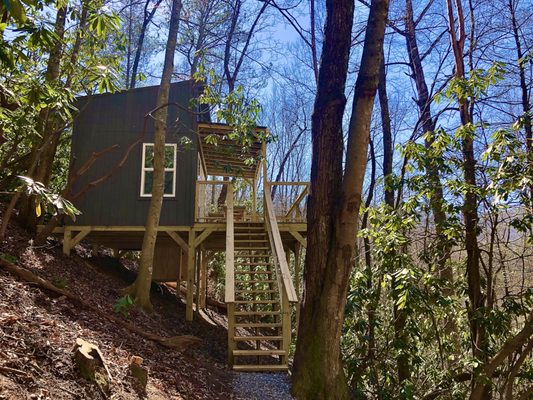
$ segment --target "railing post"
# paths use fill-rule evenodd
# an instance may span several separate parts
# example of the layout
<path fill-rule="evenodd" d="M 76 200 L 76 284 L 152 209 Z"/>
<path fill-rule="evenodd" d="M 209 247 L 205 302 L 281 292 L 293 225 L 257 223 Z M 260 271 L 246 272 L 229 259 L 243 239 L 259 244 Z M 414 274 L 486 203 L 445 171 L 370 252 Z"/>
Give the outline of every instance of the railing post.
<path fill-rule="evenodd" d="M 195 252 L 195 232 L 192 228 L 189 232 L 188 248 L 187 263 L 187 284 L 186 307 L 186 321 L 193 321 L 193 307 L 195 275 Z"/>
<path fill-rule="evenodd" d="M 236 348 L 236 343 L 234 339 L 235 333 L 235 303 L 227 303 L 228 323 L 228 364 L 233 367 L 234 361 L 233 350 L 237 349 Z"/>
<path fill-rule="evenodd" d="M 231 182 L 228 183 L 226 202 L 226 259 L 225 300 L 228 312 L 228 362 L 230 366 L 234 364 L 233 350 L 237 347 L 234 339 L 235 333 L 235 302 L 235 291 L 234 287 L 235 283 L 234 272 L 234 197 L 233 186 Z"/>
<path fill-rule="evenodd" d="M 291 312 L 290 305 L 288 300 L 287 295 L 285 290 L 282 291 L 281 302 L 282 323 L 283 341 L 283 350 L 285 351 L 285 355 L 283 357 L 283 363 L 287 365 L 290 348 L 292 332 L 291 321 Z"/>

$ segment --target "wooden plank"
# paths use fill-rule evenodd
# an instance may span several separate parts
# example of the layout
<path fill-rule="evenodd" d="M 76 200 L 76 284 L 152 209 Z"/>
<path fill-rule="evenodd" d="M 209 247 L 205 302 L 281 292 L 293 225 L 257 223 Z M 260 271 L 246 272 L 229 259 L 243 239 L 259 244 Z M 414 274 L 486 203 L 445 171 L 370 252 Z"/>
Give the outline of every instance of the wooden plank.
<path fill-rule="evenodd" d="M 237 371 L 241 371 L 264 372 L 269 372 L 286 371 L 288 370 L 288 366 L 287 364 L 277 365 L 279 364 L 271 365 L 262 364 L 258 365 L 233 365 L 233 370 Z"/>
<path fill-rule="evenodd" d="M 282 333 L 283 339 L 282 344 L 282 348 L 286 354 L 282 358 L 283 363 L 288 363 L 288 356 L 290 348 L 291 342 L 292 329 L 291 324 L 291 319 L 290 304 L 286 292 L 283 292 L 281 301 L 282 323 Z"/>
<path fill-rule="evenodd" d="M 234 197 L 233 186 L 230 182 L 228 186 L 226 202 L 226 254 L 225 263 L 226 267 L 225 286 L 225 302 L 230 303 L 234 302 L 234 266 L 235 262 L 234 257 L 234 202 Z"/>
<path fill-rule="evenodd" d="M 201 255 L 200 276 L 199 285 L 200 289 L 199 306 L 201 309 L 205 309 L 206 305 L 206 300 L 207 278 L 207 272 L 208 264 L 209 260 L 207 256 L 207 252 L 203 251 L 202 257 Z"/>
<path fill-rule="evenodd" d="M 298 302 L 298 297 L 295 291 L 290 272 L 283 247 L 283 243 L 280 234 L 272 202 L 270 189 L 270 185 L 267 181 L 264 187 L 265 219 L 266 220 L 269 234 L 272 238 L 272 246 L 279 264 L 279 268 L 284 291 L 287 295 L 288 300 L 290 303 L 294 303 Z"/>
<path fill-rule="evenodd" d="M 309 186 L 309 182 L 303 182 L 283 181 L 274 181 L 272 182 L 268 182 L 269 186 Z"/>
<path fill-rule="evenodd" d="M 95 232 L 145 232 L 145 226 L 130 226 L 126 225 L 122 226 L 112 225 L 70 225 L 68 226 L 54 229 L 53 233 L 61 233 L 68 229 L 75 231 L 80 231 L 87 228 Z M 158 226 L 158 232 L 175 231 L 188 231 L 192 228 L 189 226 Z"/>
<path fill-rule="evenodd" d="M 286 213 L 285 218 L 289 218 L 291 215 L 296 209 L 297 208 L 308 193 L 308 186 L 306 186 L 289 209 L 290 210 Z"/>
<path fill-rule="evenodd" d="M 175 232 L 170 231 L 166 231 L 169 236 L 173 239 L 186 254 L 188 254 L 189 250 L 189 247 L 187 243 L 182 239 L 180 235 Z"/>
<path fill-rule="evenodd" d="M 282 341 L 284 337 L 280 336 L 276 336 L 261 335 L 257 336 L 235 336 L 234 339 L 236 341 Z"/>
<path fill-rule="evenodd" d="M 305 239 L 299 232 L 295 231 L 289 231 L 292 236 L 305 248 L 307 247 L 306 237 Z"/>
<path fill-rule="evenodd" d="M 193 321 L 193 301 L 194 291 L 195 269 L 195 231 L 190 231 L 188 240 L 187 275 L 187 284 L 186 307 L 186 321 Z"/>
<path fill-rule="evenodd" d="M 240 322 L 236 322 L 235 325 L 236 327 L 251 328 L 278 328 L 282 327 L 282 323 L 256 323 Z"/>
<path fill-rule="evenodd" d="M 228 364 L 233 367 L 234 361 L 233 352 L 236 348 L 236 343 L 234 337 L 236 333 L 235 326 L 235 303 L 227 303 L 228 317 Z"/>
<path fill-rule="evenodd" d="M 72 236 L 72 232 L 70 228 L 65 228 L 65 229 L 63 233 L 63 254 L 68 255 L 69 257 L 71 248 L 70 243 Z"/>
<path fill-rule="evenodd" d="M 284 350 L 270 349 L 267 349 L 263 350 L 233 350 L 233 355 L 236 356 L 265 356 L 280 355 L 284 355 L 286 354 Z"/>
<path fill-rule="evenodd" d="M 204 231 L 196 238 L 195 243 L 195 247 L 198 247 L 211 233 L 215 230 L 209 229 L 207 229 Z"/>
<path fill-rule="evenodd" d="M 71 249 L 79 243 L 84 238 L 91 232 L 90 228 L 82 228 L 79 233 L 74 236 L 70 241 L 70 247 Z"/>

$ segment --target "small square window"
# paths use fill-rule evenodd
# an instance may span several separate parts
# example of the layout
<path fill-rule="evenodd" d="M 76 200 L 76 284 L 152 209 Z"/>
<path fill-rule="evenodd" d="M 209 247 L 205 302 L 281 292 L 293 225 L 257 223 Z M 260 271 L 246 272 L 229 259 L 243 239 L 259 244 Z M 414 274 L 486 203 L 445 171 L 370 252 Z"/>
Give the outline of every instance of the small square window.
<path fill-rule="evenodd" d="M 144 143 L 143 146 L 142 159 L 141 184 L 140 197 L 151 197 L 153 182 L 154 166 L 153 168 L 154 154 L 154 143 Z M 175 197 L 176 177 L 176 162 L 177 144 L 165 144 L 165 168 L 164 191 L 164 197 Z"/>

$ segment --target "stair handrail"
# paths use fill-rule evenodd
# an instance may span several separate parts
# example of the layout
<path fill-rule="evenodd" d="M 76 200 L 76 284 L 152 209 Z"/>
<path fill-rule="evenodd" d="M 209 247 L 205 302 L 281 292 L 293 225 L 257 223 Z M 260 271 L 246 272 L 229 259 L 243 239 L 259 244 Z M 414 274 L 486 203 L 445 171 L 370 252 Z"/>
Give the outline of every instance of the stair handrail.
<path fill-rule="evenodd" d="M 292 281 L 290 272 L 279 229 L 276 216 L 274 211 L 274 207 L 271 196 L 270 187 L 270 183 L 266 180 L 264 175 L 264 204 L 265 222 L 269 235 L 273 255 L 277 261 L 281 278 L 282 286 L 289 303 L 298 303 L 298 298 Z"/>
<path fill-rule="evenodd" d="M 225 265 L 226 269 L 225 280 L 225 303 L 234 303 L 235 299 L 235 282 L 234 259 L 234 192 L 232 183 L 228 182 L 227 186 L 226 209 L 226 246 Z"/>

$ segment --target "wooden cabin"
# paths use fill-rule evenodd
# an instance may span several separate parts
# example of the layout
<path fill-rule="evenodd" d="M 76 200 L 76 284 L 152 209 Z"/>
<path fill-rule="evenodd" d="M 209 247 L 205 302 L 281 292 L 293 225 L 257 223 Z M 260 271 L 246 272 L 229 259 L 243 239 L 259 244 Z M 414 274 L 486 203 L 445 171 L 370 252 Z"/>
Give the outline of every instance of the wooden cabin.
<path fill-rule="evenodd" d="M 232 129 L 225 124 L 211 123 L 207 115 L 199 112 L 192 101 L 199 92 L 191 80 L 171 84 L 168 113 L 167 150 L 165 170 L 165 192 L 155 255 L 153 281 L 175 282 L 186 287 L 186 318 L 191 321 L 196 312 L 205 307 L 206 297 L 208 256 L 215 251 L 225 252 L 225 299 L 228 309 L 228 346 L 229 362 L 236 370 L 286 370 L 292 330 L 291 304 L 298 304 L 298 282 L 301 248 L 306 246 L 305 208 L 309 185 L 305 182 L 269 182 L 266 178 L 266 145 L 258 140 L 244 150 L 226 136 Z M 79 98 L 77 105 L 79 113 L 73 126 L 71 176 L 76 175 L 74 190 L 83 193 L 74 204 L 83 213 L 76 219 L 55 231 L 63 235 L 63 249 L 67 255 L 81 239 L 114 249 L 117 258 L 126 250 L 141 250 L 147 212 L 150 200 L 154 127 L 153 118 L 145 117 L 155 108 L 158 86 Z M 265 133 L 267 128 L 257 127 L 255 131 Z M 249 164 L 250 159 L 260 160 Z"/>

